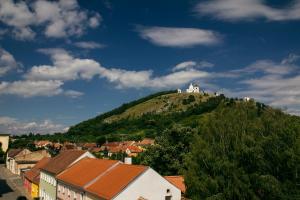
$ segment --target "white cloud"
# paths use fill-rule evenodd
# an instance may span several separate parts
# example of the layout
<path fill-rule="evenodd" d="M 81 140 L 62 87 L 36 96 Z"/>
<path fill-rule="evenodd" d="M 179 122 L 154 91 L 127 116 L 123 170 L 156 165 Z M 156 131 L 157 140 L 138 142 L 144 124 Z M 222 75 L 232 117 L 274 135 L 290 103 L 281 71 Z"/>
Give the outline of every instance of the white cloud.
<path fill-rule="evenodd" d="M 91 41 L 83 41 L 79 42 L 75 42 L 74 45 L 74 46 L 85 49 L 93 49 L 104 48 L 105 46 L 105 45 Z"/>
<path fill-rule="evenodd" d="M 13 56 L 14 55 L 12 55 L 4 49 L 0 47 L 0 77 L 12 70 L 16 70 L 20 64 L 18 63 L 17 62 Z"/>
<path fill-rule="evenodd" d="M 137 30 L 142 38 L 147 40 L 154 44 L 159 46 L 176 47 L 182 47 L 180 48 L 188 47 L 192 47 L 197 45 L 201 45 L 208 46 L 217 44 L 222 40 L 219 34 L 213 31 L 209 30 L 200 29 L 194 28 L 188 28 L 166 27 L 150 27 L 138 26 Z"/>
<path fill-rule="evenodd" d="M 78 91 L 72 90 L 68 90 L 64 92 L 65 95 L 70 97 L 73 98 L 77 98 L 85 94 L 83 93 Z"/>
<path fill-rule="evenodd" d="M 170 74 L 159 76 L 154 76 L 152 70 L 132 71 L 119 68 L 112 68 L 104 67 L 97 61 L 90 59 L 85 59 L 75 58 L 66 51 L 62 49 L 43 49 L 39 51 L 50 55 L 53 62 L 53 66 L 47 65 L 33 66 L 24 77 L 29 80 L 35 81 L 42 80 L 55 80 L 66 81 L 82 79 L 89 80 L 96 76 L 107 79 L 110 82 L 116 84 L 117 88 L 166 88 L 179 85 L 200 78 L 208 77 L 208 73 L 194 69 L 191 67 L 187 68 L 183 68 L 176 72 Z"/>
<path fill-rule="evenodd" d="M 100 74 L 101 69 L 102 69 L 99 63 L 91 59 L 77 59 L 71 56 L 69 53 L 62 49 L 43 49 L 39 51 L 50 55 L 54 65 L 47 65 L 33 66 L 27 74 L 25 74 L 26 79 L 33 80 L 59 80 L 64 81 L 82 79 L 89 80 L 95 76 L 95 75 Z"/>
<path fill-rule="evenodd" d="M 284 8 L 280 8 L 282 9 L 272 7 L 265 4 L 265 1 L 261 0 L 210 0 L 198 3 L 194 10 L 200 15 L 209 15 L 215 18 L 222 20 L 234 21 L 245 20 L 251 20 L 255 19 L 262 18 L 272 21 L 298 20 L 300 19 L 300 1 L 296 0 L 292 3 Z"/>
<path fill-rule="evenodd" d="M 21 121 L 17 119 L 5 116 L 0 116 L 0 131 L 2 132 L 14 134 L 22 134 L 31 132 L 36 133 L 46 134 L 47 133 L 64 132 L 69 128 L 61 124 L 57 124 L 53 122 L 50 120 L 45 120 L 37 122 L 38 121 L 31 121 L 25 122 L 27 121 Z"/>
<path fill-rule="evenodd" d="M 5 94 L 16 95 L 24 97 L 43 96 L 50 96 L 57 95 L 63 93 L 63 89 L 61 87 L 63 84 L 63 82 L 58 80 L 37 81 L 26 80 L 19 80 L 21 81 L 5 82 L 0 82 L 0 95 Z"/>
<path fill-rule="evenodd" d="M 102 19 L 98 13 L 94 13 L 81 9 L 80 8 L 76 0 L 72 0 L 64 1 L 65 0 L 53 1 L 40 0 L 34 1 L 22 1 L 4 0 L 0 0 L 0 22 L 8 26 L 15 38 L 23 40 L 28 39 L 33 39 L 36 34 L 33 30 L 33 28 L 40 28 L 44 29 L 44 33 L 47 37 L 58 38 L 70 36 L 79 36 L 83 35 L 88 27 L 93 28 L 98 27 Z"/>
<path fill-rule="evenodd" d="M 172 71 L 176 71 L 184 69 L 197 68 L 210 68 L 214 66 L 215 65 L 211 63 L 206 61 L 194 62 L 196 61 L 186 61 L 178 64 L 174 67 L 173 67 Z"/>
<path fill-rule="evenodd" d="M 240 96 L 241 97 L 245 96 L 249 96 L 269 104 L 276 107 L 283 108 L 288 107 L 287 112 L 300 115 L 300 105 L 300 89 L 299 85 L 300 81 L 300 71 L 299 73 L 300 66 L 293 63 L 297 60 L 298 56 L 291 54 L 290 56 L 284 59 L 280 62 L 277 62 L 262 60 L 257 61 L 245 68 L 240 70 L 240 79 L 237 84 L 245 86 L 240 89 L 234 89 L 228 92 L 232 95 Z"/>

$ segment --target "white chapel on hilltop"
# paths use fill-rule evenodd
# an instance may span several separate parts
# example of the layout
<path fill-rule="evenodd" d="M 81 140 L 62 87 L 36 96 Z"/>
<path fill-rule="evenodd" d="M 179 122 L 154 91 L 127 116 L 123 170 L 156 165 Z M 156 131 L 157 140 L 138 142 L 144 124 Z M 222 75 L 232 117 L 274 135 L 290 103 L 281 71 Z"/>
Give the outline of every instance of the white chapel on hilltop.
<path fill-rule="evenodd" d="M 200 90 L 199 85 L 195 84 L 192 84 L 192 82 L 186 90 L 186 93 L 200 93 Z M 178 93 L 182 93 L 181 89 L 178 89 L 177 91 Z"/>

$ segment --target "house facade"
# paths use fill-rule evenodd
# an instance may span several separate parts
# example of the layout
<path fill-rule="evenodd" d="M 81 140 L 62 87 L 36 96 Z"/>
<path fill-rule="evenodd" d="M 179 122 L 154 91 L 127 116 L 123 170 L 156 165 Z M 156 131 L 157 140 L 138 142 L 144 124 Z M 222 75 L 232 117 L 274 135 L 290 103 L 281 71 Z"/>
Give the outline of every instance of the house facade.
<path fill-rule="evenodd" d="M 56 187 L 57 189 L 57 184 L 56 175 L 57 175 L 63 171 L 68 167 L 82 159 L 87 157 L 91 158 L 95 158 L 94 157 L 91 153 L 87 151 L 77 150 L 66 150 L 64 151 L 63 151 L 55 157 L 51 159 L 51 162 L 50 162 L 45 166 L 41 168 L 40 177 L 39 193 L 41 198 L 47 200 L 56 200 L 57 196 L 56 197 L 57 192 Z"/>
<path fill-rule="evenodd" d="M 6 165 L 7 169 L 9 169 L 12 173 L 17 174 L 18 172 L 17 164 L 15 158 L 19 156 L 23 156 L 31 153 L 31 151 L 27 149 L 10 149 L 7 153 L 6 161 Z"/>
<path fill-rule="evenodd" d="M 40 172 L 40 168 L 44 166 L 49 162 L 51 158 L 47 157 L 45 157 L 39 161 L 32 169 L 25 172 L 24 175 L 24 186 L 27 191 L 31 196 L 33 199 L 39 197 L 39 190 Z"/>
<path fill-rule="evenodd" d="M 22 170 L 28 170 L 32 168 L 32 167 L 42 159 L 45 157 L 50 157 L 50 154 L 45 150 L 39 150 L 41 151 L 36 151 L 23 155 L 19 155 L 14 157 L 15 167 L 15 174 L 16 174 L 20 175 Z"/>
<path fill-rule="evenodd" d="M 119 164 L 108 171 L 100 177 L 95 180 L 90 184 L 85 187 L 85 200 L 132 200 L 136 199 L 161 200 L 169 199 L 176 200 L 181 200 L 181 194 L 180 190 L 161 176 L 155 171 L 149 167 L 138 165 Z"/>

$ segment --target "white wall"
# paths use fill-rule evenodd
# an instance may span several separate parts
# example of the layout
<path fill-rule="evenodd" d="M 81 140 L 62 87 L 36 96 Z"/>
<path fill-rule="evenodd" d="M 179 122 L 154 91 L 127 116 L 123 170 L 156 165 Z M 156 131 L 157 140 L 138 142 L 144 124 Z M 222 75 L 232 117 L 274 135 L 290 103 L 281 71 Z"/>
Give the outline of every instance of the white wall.
<path fill-rule="evenodd" d="M 120 193 L 112 200 L 130 200 L 137 199 L 140 197 L 142 197 L 149 200 L 165 200 L 166 195 L 167 196 L 172 196 L 171 200 L 180 200 L 181 198 L 181 191 L 161 176 L 155 171 L 150 168 L 147 170 L 134 181 L 130 184 Z M 167 190 L 169 190 L 169 193 L 167 193 Z"/>

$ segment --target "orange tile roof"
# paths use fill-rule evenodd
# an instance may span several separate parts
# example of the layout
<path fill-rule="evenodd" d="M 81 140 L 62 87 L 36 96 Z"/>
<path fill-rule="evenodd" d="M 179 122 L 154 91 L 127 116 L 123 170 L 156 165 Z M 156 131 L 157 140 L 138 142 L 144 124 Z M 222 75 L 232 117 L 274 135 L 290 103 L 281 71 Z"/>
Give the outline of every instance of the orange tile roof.
<path fill-rule="evenodd" d="M 66 150 L 64 151 L 63 151 L 56 156 L 51 159 L 51 162 L 50 162 L 45 166 L 41 168 L 41 169 L 56 175 L 63 171 L 64 170 L 71 164 L 76 160 L 82 155 L 88 151 L 78 150 Z"/>
<path fill-rule="evenodd" d="M 133 153 L 139 153 L 143 151 L 143 150 L 136 146 L 128 146 L 127 148 Z"/>
<path fill-rule="evenodd" d="M 119 193 L 130 183 L 141 174 L 148 169 L 148 167 L 139 165 L 134 165 L 120 164 L 115 167 L 106 173 L 93 183 L 86 188 L 86 191 L 92 194 L 96 195 L 101 198 L 107 199 L 111 199 L 117 195 Z"/>
<path fill-rule="evenodd" d="M 36 163 L 32 169 L 25 172 L 24 176 L 30 181 L 37 184 L 39 183 L 39 180 L 40 168 L 44 166 L 49 162 L 51 158 L 47 157 L 45 157 L 42 159 L 37 163 Z"/>
<path fill-rule="evenodd" d="M 144 138 L 143 140 L 138 143 L 138 145 L 152 145 L 156 142 L 154 141 L 156 140 L 148 138 Z"/>
<path fill-rule="evenodd" d="M 68 183 L 75 186 L 82 187 L 97 177 L 116 164 L 120 162 L 116 160 L 109 160 L 90 158 L 84 158 L 73 165 L 61 173 L 56 177 L 59 180 L 65 182 L 63 183 Z"/>
<path fill-rule="evenodd" d="M 179 189 L 180 189 L 182 193 L 185 193 L 186 190 L 186 186 L 185 185 L 183 176 L 165 176 L 164 178 L 169 181 L 169 182 L 175 186 Z"/>

